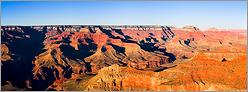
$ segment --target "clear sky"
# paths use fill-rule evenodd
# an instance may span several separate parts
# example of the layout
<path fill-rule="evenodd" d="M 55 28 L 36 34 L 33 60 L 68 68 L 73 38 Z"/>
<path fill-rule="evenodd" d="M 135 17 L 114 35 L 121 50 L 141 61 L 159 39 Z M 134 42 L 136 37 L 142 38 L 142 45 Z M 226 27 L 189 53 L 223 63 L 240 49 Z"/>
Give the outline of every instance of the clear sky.
<path fill-rule="evenodd" d="M 222 28 L 243 29 L 247 29 L 247 1 L 152 1 L 107 1 L 103 2 L 87 1 L 81 2 L 77 1 L 68 1 L 60 2 L 56 1 L 50 2 L 41 2 L 39 1 L 31 2 L 3 1 L 1 4 L 1 25 L 60 25 L 69 24 L 67 25 L 82 24 L 95 24 L 108 25 L 106 24 L 120 25 L 125 24 L 130 25 L 141 24 L 164 25 L 180 27 L 187 25 L 194 25 L 200 28 L 206 28 L 213 27 Z"/>

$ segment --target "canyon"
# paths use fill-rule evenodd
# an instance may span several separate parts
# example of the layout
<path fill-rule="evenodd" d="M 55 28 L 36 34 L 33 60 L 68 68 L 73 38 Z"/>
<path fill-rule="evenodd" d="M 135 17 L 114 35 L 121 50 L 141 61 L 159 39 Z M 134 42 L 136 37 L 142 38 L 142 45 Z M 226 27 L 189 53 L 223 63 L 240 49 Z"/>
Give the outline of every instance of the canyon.
<path fill-rule="evenodd" d="M 218 90 L 223 91 L 227 90 L 238 91 L 246 91 L 247 87 L 246 55 L 247 47 L 247 30 L 239 30 L 210 28 L 207 30 L 202 30 L 194 26 L 187 26 L 180 28 L 171 26 L 125 25 L 121 26 L 109 25 L 49 25 L 45 26 L 1 26 L 1 90 L 47 90 L 70 91 L 102 90 L 107 91 L 144 91 L 148 90 L 153 91 L 171 90 L 202 91 Z"/>

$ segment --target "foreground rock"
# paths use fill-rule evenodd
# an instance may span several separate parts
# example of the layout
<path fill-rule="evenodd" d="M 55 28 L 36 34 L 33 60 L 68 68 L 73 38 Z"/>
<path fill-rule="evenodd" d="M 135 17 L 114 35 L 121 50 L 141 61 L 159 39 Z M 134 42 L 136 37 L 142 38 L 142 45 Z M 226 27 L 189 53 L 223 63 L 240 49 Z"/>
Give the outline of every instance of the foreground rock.
<path fill-rule="evenodd" d="M 246 90 L 246 69 L 245 71 L 246 63 L 246 57 L 247 56 L 243 55 L 228 62 L 220 62 L 209 58 L 205 55 L 201 53 L 193 57 L 195 58 L 184 63 L 179 64 L 172 68 L 169 68 L 161 72 L 142 71 L 131 68 L 125 67 L 121 67 L 117 65 L 113 65 L 109 67 L 102 68 L 96 76 L 92 78 L 87 82 L 87 86 L 85 90 L 103 90 L 107 91 L 112 90 L 152 90 L 156 91 L 167 90 L 175 90 L 179 91 L 180 90 L 203 91 L 203 90 L 207 91 L 222 90 L 222 91 L 227 90 L 231 90 L 235 91 L 240 90 Z"/>

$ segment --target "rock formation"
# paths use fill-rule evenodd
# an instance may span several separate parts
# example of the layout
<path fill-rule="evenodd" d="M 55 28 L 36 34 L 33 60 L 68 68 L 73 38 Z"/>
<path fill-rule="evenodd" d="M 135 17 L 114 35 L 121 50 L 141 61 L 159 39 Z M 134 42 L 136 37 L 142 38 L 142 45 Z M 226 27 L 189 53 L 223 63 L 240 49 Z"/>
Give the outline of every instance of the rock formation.
<path fill-rule="evenodd" d="M 246 90 L 246 81 L 241 81 L 246 79 L 246 48 L 247 44 L 246 35 L 243 34 L 248 31 L 232 31 L 217 29 L 221 31 L 202 31 L 198 28 L 193 26 L 188 26 L 181 28 L 162 26 L 103 26 L 92 25 L 88 26 L 70 25 L 59 25 L 55 26 L 5 26 L 1 27 L 1 45 L 2 85 L 4 91 L 10 88 L 14 90 L 103 90 L 111 91 L 116 90 L 152 90 L 156 91 L 163 90 L 233 90 Z"/>
<path fill-rule="evenodd" d="M 246 87 L 246 69 L 245 71 L 246 63 L 245 61 L 247 56 L 243 55 L 228 62 L 223 63 L 209 58 L 202 53 L 198 53 L 193 59 L 188 61 L 184 63 L 178 64 L 163 71 L 159 72 L 144 71 L 138 70 L 131 68 L 125 67 L 121 67 L 117 65 L 113 65 L 109 67 L 102 68 L 96 76 L 92 78 L 87 82 L 87 86 L 84 90 L 95 90 L 99 89 L 107 91 L 112 90 L 124 90 L 128 91 L 135 90 L 152 90 L 156 91 L 169 90 L 179 91 L 180 90 L 204 90 L 213 91 L 220 90 L 224 91 L 227 90 L 231 90 L 235 91 L 245 89 Z M 240 81 L 241 78 L 244 81 Z"/>
<path fill-rule="evenodd" d="M 8 61 L 12 60 L 11 57 L 11 52 L 10 54 L 9 49 L 6 44 L 1 44 L 1 61 Z"/>

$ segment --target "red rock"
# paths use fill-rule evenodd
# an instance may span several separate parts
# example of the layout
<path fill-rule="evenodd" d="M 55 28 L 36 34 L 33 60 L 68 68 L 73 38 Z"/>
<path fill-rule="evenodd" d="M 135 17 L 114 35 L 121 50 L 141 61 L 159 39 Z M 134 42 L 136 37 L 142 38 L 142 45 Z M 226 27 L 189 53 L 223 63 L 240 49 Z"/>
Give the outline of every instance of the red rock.
<path fill-rule="evenodd" d="M 114 90 L 153 90 L 157 91 L 164 90 L 201 90 L 242 90 L 246 89 L 246 81 L 240 81 L 242 80 L 246 80 L 246 45 L 247 47 L 245 31 L 236 30 L 238 31 L 217 29 L 221 31 L 201 31 L 200 29 L 193 26 L 189 26 L 182 28 L 155 27 L 149 28 L 148 26 L 120 27 L 121 31 L 113 27 L 105 28 L 105 26 L 99 27 L 81 27 L 75 26 L 62 28 L 50 26 L 52 27 L 47 27 L 47 33 L 45 33 L 43 41 L 43 51 L 38 52 L 33 61 L 33 77 L 29 80 L 50 81 L 52 84 L 47 85 L 48 89 L 65 90 L 72 90 L 71 87 L 76 90 L 96 90 L 96 89 L 113 91 Z M 1 30 L 4 42 L 1 46 L 2 55 L 1 57 L 1 61 L 6 61 L 11 59 L 11 55 L 16 52 L 10 52 L 13 48 L 8 49 L 8 44 L 12 41 L 24 41 L 28 39 L 32 39 L 32 35 L 26 36 L 26 31 L 19 28 L 11 27 L 5 27 Z M 33 82 L 25 79 L 26 87 L 32 89 Z M 46 28 L 36 28 L 36 30 L 42 30 Z M 92 75 L 98 74 L 92 78 L 88 77 Z M 65 86 L 68 82 L 70 86 Z"/>

